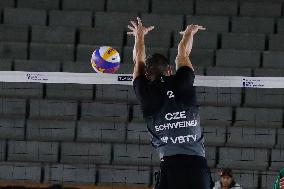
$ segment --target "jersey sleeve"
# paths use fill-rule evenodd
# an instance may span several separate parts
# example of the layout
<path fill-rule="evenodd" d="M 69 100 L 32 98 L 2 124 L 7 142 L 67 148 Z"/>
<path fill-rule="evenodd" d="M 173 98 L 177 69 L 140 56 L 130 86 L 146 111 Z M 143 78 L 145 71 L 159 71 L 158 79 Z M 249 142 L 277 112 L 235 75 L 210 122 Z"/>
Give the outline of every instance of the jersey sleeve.
<path fill-rule="evenodd" d="M 195 76 L 194 72 L 190 67 L 184 66 L 182 67 L 181 67 L 177 70 L 175 78 L 175 81 L 178 87 L 179 88 L 184 89 L 185 87 L 185 89 L 189 87 L 192 87 L 194 82 Z"/>
<path fill-rule="evenodd" d="M 140 103 L 141 103 L 142 99 L 143 96 L 144 98 L 145 94 L 145 90 L 147 83 L 147 78 L 146 80 L 145 76 L 139 76 L 135 78 L 133 82 L 133 85 L 134 91 L 136 95 L 136 96 Z"/>
<path fill-rule="evenodd" d="M 189 67 L 185 66 L 183 66 L 178 69 L 175 76 L 175 91 L 181 103 L 182 103 L 187 106 L 196 106 L 197 104 L 197 100 L 196 96 L 195 87 L 193 86 L 195 77 L 194 71 Z"/>

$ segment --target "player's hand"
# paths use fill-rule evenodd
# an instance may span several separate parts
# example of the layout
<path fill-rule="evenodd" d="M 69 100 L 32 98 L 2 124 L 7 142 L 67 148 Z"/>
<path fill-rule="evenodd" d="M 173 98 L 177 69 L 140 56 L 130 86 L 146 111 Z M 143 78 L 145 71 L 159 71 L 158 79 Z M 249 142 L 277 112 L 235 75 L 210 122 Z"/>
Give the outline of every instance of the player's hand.
<path fill-rule="evenodd" d="M 144 27 L 140 18 L 138 16 L 137 19 L 137 23 L 133 21 L 130 21 L 130 25 L 129 23 L 128 28 L 130 31 L 126 33 L 129 35 L 134 35 L 136 37 L 141 37 L 145 36 L 148 32 L 154 29 L 154 26 L 146 27 Z"/>
<path fill-rule="evenodd" d="M 284 189 L 284 177 L 280 179 L 280 189 Z"/>
<path fill-rule="evenodd" d="M 190 24 L 192 25 L 188 25 L 185 30 L 180 32 L 181 35 L 187 35 L 192 34 L 192 35 L 196 34 L 199 30 L 206 30 L 206 28 L 202 26 L 198 25 L 196 25 Z"/>

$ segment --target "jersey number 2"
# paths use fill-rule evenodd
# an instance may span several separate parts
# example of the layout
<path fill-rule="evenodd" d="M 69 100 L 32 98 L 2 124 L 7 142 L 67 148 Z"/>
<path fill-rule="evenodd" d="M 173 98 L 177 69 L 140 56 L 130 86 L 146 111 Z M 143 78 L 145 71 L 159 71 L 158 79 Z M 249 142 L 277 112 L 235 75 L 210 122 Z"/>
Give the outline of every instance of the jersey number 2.
<path fill-rule="evenodd" d="M 174 94 L 173 91 L 167 91 L 167 94 L 169 98 L 174 98 Z"/>

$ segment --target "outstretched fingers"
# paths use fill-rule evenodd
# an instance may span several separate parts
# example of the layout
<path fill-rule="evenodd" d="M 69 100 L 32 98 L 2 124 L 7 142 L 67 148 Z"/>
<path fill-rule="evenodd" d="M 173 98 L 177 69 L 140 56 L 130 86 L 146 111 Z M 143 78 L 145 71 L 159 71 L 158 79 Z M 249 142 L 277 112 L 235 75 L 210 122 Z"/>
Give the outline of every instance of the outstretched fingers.
<path fill-rule="evenodd" d="M 153 26 L 151 26 L 147 28 L 146 31 L 148 32 L 154 29 L 156 27 Z"/>
<path fill-rule="evenodd" d="M 206 30 L 206 28 L 202 26 L 197 25 L 198 29 L 201 30 Z"/>
<path fill-rule="evenodd" d="M 139 26 L 142 26 L 142 22 L 140 18 L 138 17 L 137 16 L 137 21 Z"/>
<path fill-rule="evenodd" d="M 133 26 L 129 25 L 127 26 L 129 30 L 130 29 L 132 31 L 136 30 Z"/>
<path fill-rule="evenodd" d="M 134 21 L 130 21 L 130 23 L 132 24 L 132 28 L 133 26 L 136 30 L 137 26 L 137 25 Z"/>
<path fill-rule="evenodd" d="M 127 35 L 135 35 L 135 33 L 133 32 L 127 32 Z"/>

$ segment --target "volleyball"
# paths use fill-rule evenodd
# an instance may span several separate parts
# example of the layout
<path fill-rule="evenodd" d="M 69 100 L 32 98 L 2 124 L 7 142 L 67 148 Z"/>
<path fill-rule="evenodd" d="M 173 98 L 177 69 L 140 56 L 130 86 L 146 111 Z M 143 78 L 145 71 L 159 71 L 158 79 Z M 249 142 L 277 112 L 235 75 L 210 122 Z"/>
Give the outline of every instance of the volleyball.
<path fill-rule="evenodd" d="M 120 56 L 117 50 L 109 46 L 100 46 L 102 47 L 98 47 L 93 53 L 91 59 L 91 63 L 92 67 L 96 72 L 101 73 L 114 73 L 119 69 L 120 65 Z"/>

